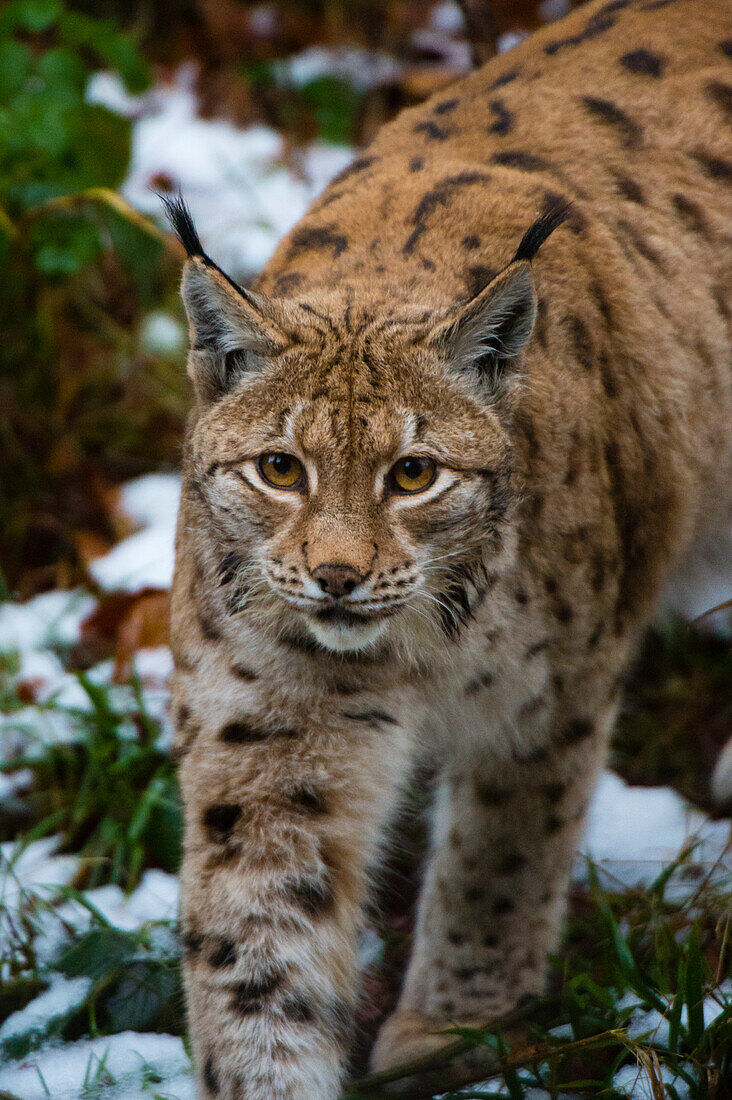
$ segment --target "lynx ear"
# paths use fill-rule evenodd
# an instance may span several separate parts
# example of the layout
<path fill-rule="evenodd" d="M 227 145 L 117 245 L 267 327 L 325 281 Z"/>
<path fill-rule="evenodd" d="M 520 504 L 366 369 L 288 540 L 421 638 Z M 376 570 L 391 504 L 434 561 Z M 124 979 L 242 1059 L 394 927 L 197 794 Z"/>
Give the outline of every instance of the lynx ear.
<path fill-rule="evenodd" d="M 514 364 L 531 335 L 536 318 L 537 302 L 530 265 L 540 247 L 551 233 L 566 220 L 571 210 L 571 204 L 561 202 L 551 207 L 534 222 L 524 235 L 510 264 L 470 301 L 441 323 L 432 334 L 430 342 L 439 346 L 443 354 L 447 353 L 451 365 L 461 371 L 472 371 L 484 387 L 493 392 L 501 392 L 515 374 Z"/>
<path fill-rule="evenodd" d="M 190 349 L 188 368 L 198 399 L 205 402 L 213 400 L 230 390 L 241 375 L 260 369 L 263 358 L 287 346 L 288 340 L 276 322 L 276 305 L 270 300 L 241 288 L 222 271 L 205 253 L 185 203 L 180 197 L 164 200 L 169 218 L 188 255 L 183 271 L 181 293 L 189 321 Z"/>
<path fill-rule="evenodd" d="M 430 342 L 440 347 L 442 354 L 446 354 L 451 367 L 461 372 L 474 372 L 483 386 L 492 391 L 500 389 L 508 380 L 512 372 L 511 364 L 518 356 L 531 335 L 536 317 L 536 297 L 529 262 L 524 260 L 513 263 L 496 277 L 455 316 L 442 323 L 433 334 Z"/>

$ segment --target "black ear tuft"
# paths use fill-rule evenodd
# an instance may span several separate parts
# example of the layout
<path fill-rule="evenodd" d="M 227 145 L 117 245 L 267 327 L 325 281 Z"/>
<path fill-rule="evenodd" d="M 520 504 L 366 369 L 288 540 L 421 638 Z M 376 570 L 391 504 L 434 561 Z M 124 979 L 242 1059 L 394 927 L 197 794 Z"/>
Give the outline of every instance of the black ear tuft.
<path fill-rule="evenodd" d="M 165 207 L 167 216 L 174 231 L 184 247 L 189 258 L 196 256 L 205 257 L 205 253 L 194 225 L 190 211 L 180 193 L 174 196 L 158 195 Z"/>
<path fill-rule="evenodd" d="M 513 258 L 512 262 L 523 260 L 532 261 L 541 246 L 553 231 L 559 227 L 568 217 L 571 212 L 572 206 L 571 202 L 558 201 L 543 213 L 531 226 L 524 235 Z"/>

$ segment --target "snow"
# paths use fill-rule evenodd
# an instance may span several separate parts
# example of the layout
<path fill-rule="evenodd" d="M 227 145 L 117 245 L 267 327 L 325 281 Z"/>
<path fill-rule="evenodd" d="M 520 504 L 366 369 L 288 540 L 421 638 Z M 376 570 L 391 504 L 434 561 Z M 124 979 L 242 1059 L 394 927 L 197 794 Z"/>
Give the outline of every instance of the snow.
<path fill-rule="evenodd" d="M 82 1100 L 92 1082 L 110 1082 L 102 1089 L 107 1100 L 150 1100 L 154 1094 L 175 1100 L 187 1100 L 195 1095 L 191 1088 L 188 1057 L 180 1038 L 162 1034 L 146 1034 L 127 1031 L 108 1037 L 75 1042 L 56 1047 L 50 1046 L 26 1056 L 19 1062 L 0 1069 L 0 1089 L 24 1100 Z M 162 1093 L 158 1085 L 149 1090 L 143 1087 L 145 1077 L 152 1069 L 162 1081 L 180 1081 L 181 1092 L 173 1092 L 167 1084 Z"/>
<path fill-rule="evenodd" d="M 75 1008 L 83 1003 L 92 985 L 92 979 L 85 977 L 67 978 L 60 974 L 53 974 L 49 988 L 20 1010 L 10 1015 L 0 1027 L 0 1048 L 10 1038 L 22 1035 L 43 1035 L 47 1032 L 55 1020 L 66 1016 Z"/>
<path fill-rule="evenodd" d="M 655 1100 L 656 1094 L 653 1087 L 653 1082 L 648 1070 L 639 1065 L 622 1067 L 613 1078 L 613 1087 L 623 1096 L 633 1100 Z M 655 1071 L 663 1083 L 673 1085 L 679 1100 L 686 1100 L 690 1095 L 690 1090 L 688 1085 L 666 1065 L 659 1065 Z"/>
<path fill-rule="evenodd" d="M 274 64 L 274 76 L 281 85 L 300 88 L 322 77 L 339 78 L 351 84 L 357 91 L 362 93 L 379 86 L 392 83 L 398 79 L 402 69 L 401 65 L 392 55 L 351 47 L 329 47 L 314 45 Z"/>
<path fill-rule="evenodd" d="M 348 147 L 314 143 L 299 155 L 293 154 L 292 168 L 284 163 L 285 145 L 280 133 L 261 125 L 239 128 L 227 121 L 199 118 L 195 89 L 196 67 L 190 64 L 179 67 L 173 81 L 137 97 L 127 95 L 119 80 L 108 73 L 96 74 L 90 80 L 87 91 L 88 100 L 110 107 L 133 120 L 131 161 L 121 189 L 125 198 L 144 213 L 162 219 L 162 205 L 155 191 L 168 187 L 183 192 L 207 251 L 234 278 L 247 279 L 262 269 L 282 236 L 295 224 L 331 177 L 350 163 L 355 153 Z M 374 67 L 373 79 L 382 78 L 384 65 Z"/>
<path fill-rule="evenodd" d="M 729 821 L 712 822 L 701 812 L 693 809 L 671 788 L 630 787 L 614 773 L 606 771 L 602 776 L 590 806 L 585 833 L 580 852 L 598 864 L 606 885 L 650 886 L 668 863 L 676 859 L 695 837 L 701 838 L 691 858 L 691 867 L 675 878 L 671 891 L 677 897 L 693 892 L 698 885 L 699 877 L 716 868 L 720 875 L 732 874 L 732 856 Z M 586 867 L 580 857 L 575 867 L 575 877 L 582 880 L 586 875 Z M 683 873 L 695 868 L 700 870 L 685 881 Z"/>
<path fill-rule="evenodd" d="M 442 0 L 433 7 L 430 17 L 430 25 L 433 30 L 450 35 L 464 34 L 466 28 L 464 14 L 459 5 L 452 0 Z"/>
<path fill-rule="evenodd" d="M 96 606 L 94 598 L 79 589 L 68 591 L 55 591 L 41 594 L 23 604 L 10 602 L 0 605 L 0 652 L 19 652 L 53 646 L 66 647 L 78 641 L 82 622 Z"/>
<path fill-rule="evenodd" d="M 146 315 L 141 325 L 139 335 L 142 346 L 150 353 L 162 355 L 173 355 L 178 353 L 185 347 L 187 335 L 185 329 L 175 317 L 161 310 L 155 310 Z"/>
<path fill-rule="evenodd" d="M 122 491 L 121 508 L 132 520 L 143 525 L 143 529 L 121 541 L 106 554 L 94 560 L 88 568 L 92 576 L 102 590 L 136 592 L 146 588 L 169 588 L 172 580 L 174 557 L 175 525 L 180 493 L 180 477 L 173 474 L 150 474 L 127 484 Z"/>

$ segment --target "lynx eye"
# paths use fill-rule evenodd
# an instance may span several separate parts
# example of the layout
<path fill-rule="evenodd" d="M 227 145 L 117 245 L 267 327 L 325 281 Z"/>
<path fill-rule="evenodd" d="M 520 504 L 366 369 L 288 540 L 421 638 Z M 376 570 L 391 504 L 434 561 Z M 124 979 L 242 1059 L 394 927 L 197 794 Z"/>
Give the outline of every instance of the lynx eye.
<path fill-rule="evenodd" d="M 406 456 L 398 461 L 392 468 L 389 475 L 390 488 L 395 492 L 405 494 L 421 492 L 432 484 L 437 472 L 435 462 L 431 459 L 420 456 Z"/>
<path fill-rule="evenodd" d="M 282 489 L 292 489 L 299 485 L 303 475 L 303 467 L 299 460 L 294 456 L 284 453 L 268 453 L 260 457 L 258 464 L 259 471 L 263 479 L 269 484 Z"/>

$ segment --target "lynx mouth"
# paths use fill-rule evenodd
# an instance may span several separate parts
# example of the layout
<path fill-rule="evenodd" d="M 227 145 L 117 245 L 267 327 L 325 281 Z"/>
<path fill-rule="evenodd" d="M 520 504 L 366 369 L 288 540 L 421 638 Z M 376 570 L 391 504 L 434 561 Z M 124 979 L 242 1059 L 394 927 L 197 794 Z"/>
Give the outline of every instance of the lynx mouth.
<path fill-rule="evenodd" d="M 373 621 L 377 616 L 359 614 L 349 608 L 339 605 L 334 605 L 315 612 L 314 617 L 320 622 L 330 624 L 346 626 L 359 626 L 366 625 Z"/>
<path fill-rule="evenodd" d="M 359 614 L 346 607 L 336 605 L 311 613 L 307 618 L 307 626 L 314 637 L 323 647 L 336 652 L 356 652 L 367 648 L 374 644 L 384 631 L 388 616 L 381 614 Z"/>

